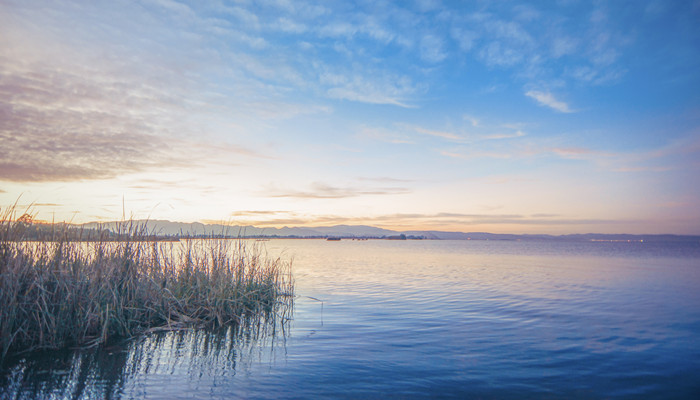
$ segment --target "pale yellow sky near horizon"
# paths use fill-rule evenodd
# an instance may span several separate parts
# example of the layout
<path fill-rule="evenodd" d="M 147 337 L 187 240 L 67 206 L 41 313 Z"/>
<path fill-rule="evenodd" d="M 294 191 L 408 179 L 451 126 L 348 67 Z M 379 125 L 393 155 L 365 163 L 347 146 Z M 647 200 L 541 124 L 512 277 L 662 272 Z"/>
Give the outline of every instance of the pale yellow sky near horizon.
<path fill-rule="evenodd" d="M 83 222 L 117 220 L 125 216 L 186 222 L 211 221 L 266 227 L 362 224 L 397 230 L 485 231 L 496 233 L 650 233 L 700 234 L 700 44 L 699 10 L 687 2 L 658 3 L 655 7 L 630 7 L 628 3 L 563 2 L 558 4 L 401 2 L 343 4 L 311 1 L 209 2 L 146 0 L 137 2 L 25 1 L 0 2 L 0 209 L 17 203 L 44 220 Z"/>

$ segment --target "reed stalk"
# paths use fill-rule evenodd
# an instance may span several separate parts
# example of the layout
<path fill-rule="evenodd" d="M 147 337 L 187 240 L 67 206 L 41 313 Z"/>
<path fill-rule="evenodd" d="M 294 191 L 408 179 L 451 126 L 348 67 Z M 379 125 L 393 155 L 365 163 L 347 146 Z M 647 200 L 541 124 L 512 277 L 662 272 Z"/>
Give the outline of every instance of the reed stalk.
<path fill-rule="evenodd" d="M 239 324 L 252 315 L 264 316 L 279 312 L 287 313 L 293 298 L 294 287 L 290 262 L 268 257 L 258 243 L 223 239 L 192 239 L 175 242 L 153 241 L 145 226 L 126 221 L 119 226 L 118 240 L 109 240 L 105 237 L 89 242 L 71 240 L 57 232 L 43 240 L 23 241 L 23 229 L 28 223 L 12 217 L 14 209 L 0 213 L 0 360 L 8 355 L 39 349 L 54 349 L 69 346 L 95 346 L 116 337 L 129 337 L 153 330 L 176 329 L 184 327 L 213 327 Z"/>

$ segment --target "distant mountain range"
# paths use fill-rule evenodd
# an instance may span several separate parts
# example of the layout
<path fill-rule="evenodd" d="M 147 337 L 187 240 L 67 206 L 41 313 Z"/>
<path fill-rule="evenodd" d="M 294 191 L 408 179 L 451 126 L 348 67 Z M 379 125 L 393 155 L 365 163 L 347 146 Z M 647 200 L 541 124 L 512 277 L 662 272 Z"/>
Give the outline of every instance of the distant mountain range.
<path fill-rule="evenodd" d="M 556 240 L 579 241 L 693 241 L 700 242 L 700 236 L 673 235 L 602 234 L 573 234 L 556 236 L 552 235 L 510 234 L 497 234 L 482 232 L 464 232 L 426 231 L 394 231 L 371 226 L 359 225 L 342 225 L 315 227 L 260 228 L 252 226 L 172 222 L 165 220 L 138 220 L 133 222 L 140 225 L 144 225 L 149 232 L 162 236 L 221 236 L 230 237 L 329 238 L 393 238 L 448 240 Z M 90 229 L 108 229 L 116 232 L 119 222 L 112 222 L 100 223 L 92 222 L 81 225 Z"/>

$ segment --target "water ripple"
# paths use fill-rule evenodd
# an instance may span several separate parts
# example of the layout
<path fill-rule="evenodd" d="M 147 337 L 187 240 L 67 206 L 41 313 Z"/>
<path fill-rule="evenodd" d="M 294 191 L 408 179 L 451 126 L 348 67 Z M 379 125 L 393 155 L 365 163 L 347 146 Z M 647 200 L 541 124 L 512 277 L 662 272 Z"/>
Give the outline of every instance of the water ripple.
<path fill-rule="evenodd" d="M 343 241 L 339 242 L 279 240 L 269 242 L 268 252 L 293 254 L 298 295 L 293 320 L 283 338 L 262 341 L 224 340 L 219 336 L 196 331 L 184 336 L 168 335 L 131 344 L 118 354 L 129 367 L 109 374 L 107 364 L 71 356 L 52 369 L 73 371 L 80 362 L 91 363 L 93 373 L 82 380 L 87 389 L 77 398 L 96 398 L 105 393 L 124 398 L 451 398 L 700 398 L 700 251 L 694 244 L 689 248 L 659 244 L 437 241 Z M 49 379 L 38 374 L 27 360 L 7 373 L 0 386 L 24 399 L 41 392 Z M 73 372 L 58 376 L 64 389 L 50 393 L 73 393 Z M 102 352 L 94 357 L 108 359 Z"/>

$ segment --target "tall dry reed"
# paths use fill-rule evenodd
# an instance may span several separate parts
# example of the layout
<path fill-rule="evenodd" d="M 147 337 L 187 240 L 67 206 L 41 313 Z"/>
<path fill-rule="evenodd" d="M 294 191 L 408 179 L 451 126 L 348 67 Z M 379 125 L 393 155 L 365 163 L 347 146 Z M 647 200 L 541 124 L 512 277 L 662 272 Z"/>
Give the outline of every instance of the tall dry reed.
<path fill-rule="evenodd" d="M 269 258 L 258 244 L 241 240 L 213 239 L 195 239 L 172 242 L 153 241 L 143 225 L 125 222 L 119 227 L 118 240 L 72 241 L 55 232 L 44 240 L 24 241 L 22 233 L 26 223 L 13 218 L 11 209 L 0 216 L 0 341 L 0 360 L 9 354 L 39 349 L 58 348 L 69 346 L 89 346 L 102 343 L 113 337 L 130 337 L 150 330 L 169 329 L 192 326 L 213 327 L 239 323 L 253 315 L 263 316 L 290 312 L 294 289 L 290 263 L 280 259 Z"/>

